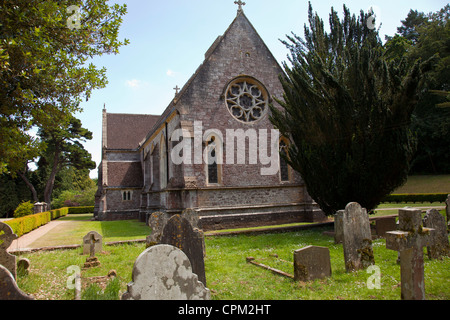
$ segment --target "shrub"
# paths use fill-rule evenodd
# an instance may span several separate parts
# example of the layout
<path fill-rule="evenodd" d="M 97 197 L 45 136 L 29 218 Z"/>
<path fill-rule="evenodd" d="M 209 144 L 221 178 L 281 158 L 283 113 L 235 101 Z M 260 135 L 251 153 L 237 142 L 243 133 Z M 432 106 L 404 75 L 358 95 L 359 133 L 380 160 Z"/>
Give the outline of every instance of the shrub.
<path fill-rule="evenodd" d="M 77 214 L 92 213 L 94 210 L 94 206 L 86 206 L 82 207 L 76 207 L 64 208 L 68 210 L 68 213 L 73 214 Z"/>
<path fill-rule="evenodd" d="M 18 218 L 30 215 L 34 213 L 34 205 L 29 201 L 25 202 L 23 202 L 15 209 L 14 213 L 14 217 L 17 218 Z"/>
<path fill-rule="evenodd" d="M 400 203 L 404 202 L 408 203 L 414 203 L 431 202 L 429 203 L 438 202 L 445 202 L 446 199 L 448 194 L 446 193 L 432 193 L 428 194 L 392 194 L 385 197 L 382 202 L 393 203 Z"/>

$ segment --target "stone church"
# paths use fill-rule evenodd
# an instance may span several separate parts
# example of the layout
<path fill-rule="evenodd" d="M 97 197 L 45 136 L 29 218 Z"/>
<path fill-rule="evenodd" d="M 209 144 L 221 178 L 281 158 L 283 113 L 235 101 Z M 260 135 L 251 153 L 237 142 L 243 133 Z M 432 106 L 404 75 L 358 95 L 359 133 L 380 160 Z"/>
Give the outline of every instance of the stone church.
<path fill-rule="evenodd" d="M 99 166 L 98 191 L 96 195 L 95 217 L 100 220 L 139 219 L 143 221 L 151 212 L 162 211 L 172 214 L 180 213 L 187 208 L 199 213 L 201 227 L 206 230 L 234 227 L 276 224 L 294 222 L 310 222 L 322 220 L 325 216 L 310 197 L 299 174 L 290 168 L 279 155 L 289 145 L 289 140 L 278 136 L 269 119 L 269 103 L 277 105 L 273 97 L 282 97 L 282 88 L 278 78 L 284 72 L 244 13 L 240 1 L 237 16 L 222 36 L 218 37 L 205 54 L 205 60 L 180 91 L 177 86 L 177 93 L 162 115 L 134 114 L 112 114 L 103 109 L 102 160 Z"/>

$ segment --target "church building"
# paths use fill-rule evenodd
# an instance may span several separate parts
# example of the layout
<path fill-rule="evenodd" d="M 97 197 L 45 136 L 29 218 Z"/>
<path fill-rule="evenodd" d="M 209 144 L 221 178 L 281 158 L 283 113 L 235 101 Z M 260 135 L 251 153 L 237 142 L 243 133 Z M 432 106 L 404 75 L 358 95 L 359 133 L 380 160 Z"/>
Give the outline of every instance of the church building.
<path fill-rule="evenodd" d="M 242 2 L 238 0 L 239 8 L 236 17 L 223 35 L 218 37 L 205 54 L 204 61 L 188 81 L 177 93 L 162 115 L 134 114 L 113 114 L 103 109 L 102 161 L 99 166 L 98 191 L 96 195 L 95 217 L 100 220 L 145 219 L 149 214 L 159 211 L 176 214 L 190 208 L 199 214 L 201 227 L 205 230 L 299 222 L 321 221 L 325 216 L 308 194 L 302 179 L 279 155 L 289 144 L 289 139 L 279 136 L 269 119 L 270 113 L 269 104 L 280 107 L 272 97 L 282 98 L 283 92 L 279 78 L 284 72 L 244 13 L 242 7 Z"/>

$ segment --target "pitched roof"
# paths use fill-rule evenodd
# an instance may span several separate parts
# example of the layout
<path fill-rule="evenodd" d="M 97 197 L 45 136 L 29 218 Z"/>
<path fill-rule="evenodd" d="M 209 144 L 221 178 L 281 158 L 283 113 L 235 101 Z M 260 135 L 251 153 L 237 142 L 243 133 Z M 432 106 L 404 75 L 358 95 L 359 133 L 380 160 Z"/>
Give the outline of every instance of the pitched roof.
<path fill-rule="evenodd" d="M 137 149 L 142 140 L 154 125 L 160 117 L 155 115 L 131 114 L 121 114 L 107 113 L 107 149 Z"/>

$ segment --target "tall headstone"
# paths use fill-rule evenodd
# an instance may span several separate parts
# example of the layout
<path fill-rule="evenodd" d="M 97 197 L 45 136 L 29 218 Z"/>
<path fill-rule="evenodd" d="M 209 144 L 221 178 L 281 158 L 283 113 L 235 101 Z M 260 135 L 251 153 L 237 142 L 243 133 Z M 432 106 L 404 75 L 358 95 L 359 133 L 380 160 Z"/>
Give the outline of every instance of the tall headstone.
<path fill-rule="evenodd" d="M 311 281 L 317 279 L 322 279 L 328 277 L 332 275 L 329 249 L 325 247 L 309 246 L 304 248 L 294 251 L 294 281 Z"/>
<path fill-rule="evenodd" d="M 371 234 L 369 218 L 366 209 L 361 207 L 358 203 L 353 202 L 348 204 L 343 212 L 342 226 L 343 238 L 343 246 L 346 271 L 349 272 L 364 269 L 375 263 L 372 246 Z"/>
<path fill-rule="evenodd" d="M 170 218 L 169 214 L 168 214 L 164 212 L 153 212 L 150 217 L 148 221 L 148 226 L 152 229 L 151 233 L 146 239 L 146 243 L 147 247 L 158 244 L 160 242 L 163 230 L 165 225 L 169 219 Z"/>
<path fill-rule="evenodd" d="M 91 255 L 93 249 L 93 255 L 102 251 L 102 235 L 95 231 L 91 231 L 83 237 L 83 255 L 87 255 L 87 254 Z M 92 246 L 93 244 L 93 248 L 91 248 Z"/>
<path fill-rule="evenodd" d="M 427 246 L 427 252 L 429 259 L 438 259 L 444 256 L 448 256 L 450 253 L 450 247 L 448 237 L 446 222 L 444 216 L 439 213 L 436 209 L 431 209 L 427 211 L 427 212 L 423 220 L 423 226 L 429 228 L 434 229 L 430 236 L 429 243 Z"/>
<path fill-rule="evenodd" d="M 2 265 L 0 265 L 0 300 L 35 300 L 23 292 L 19 289 L 15 280 L 13 276 L 9 270 Z"/>
<path fill-rule="evenodd" d="M 423 247 L 427 245 L 431 233 L 434 229 L 422 228 L 421 210 L 412 208 L 399 209 L 399 231 L 391 231 L 386 233 L 386 248 L 400 252 L 401 284 L 401 296 L 402 300 L 425 300 L 424 278 Z"/>
<path fill-rule="evenodd" d="M 450 194 L 449 194 L 446 199 L 445 201 L 446 205 L 446 214 L 447 226 L 449 226 L 450 224 Z"/>
<path fill-rule="evenodd" d="M 17 275 L 16 260 L 16 256 L 9 254 L 7 250 L 15 239 L 17 239 L 17 235 L 13 231 L 10 226 L 4 223 L 0 222 L 0 265 L 2 265 L 8 270 L 16 280 Z"/>
<path fill-rule="evenodd" d="M 137 258 L 132 271 L 132 282 L 128 284 L 128 291 L 122 296 L 122 300 L 209 300 L 211 296 L 210 291 L 203 283 L 199 281 L 197 276 L 193 271 L 191 265 L 190 260 L 182 250 L 170 245 L 156 245 L 148 248 Z"/>
<path fill-rule="evenodd" d="M 335 244 L 337 244 L 342 243 L 343 239 L 343 231 L 342 227 L 343 221 L 343 215 L 344 211 L 342 210 L 340 210 L 335 214 L 334 219 L 334 230 Z"/>
<path fill-rule="evenodd" d="M 384 217 L 386 218 L 381 218 L 376 220 L 376 225 L 375 225 L 377 237 L 385 237 L 386 232 L 396 230 L 397 227 L 396 222 L 396 218 L 394 217 Z"/>
<path fill-rule="evenodd" d="M 203 233 L 199 230 L 193 228 L 188 220 L 179 215 L 174 215 L 169 220 L 165 226 L 161 237 L 160 244 L 168 244 L 176 247 L 183 251 L 188 257 L 192 266 L 193 272 L 198 275 L 198 279 L 206 286 L 206 279 L 204 261 L 204 250 L 205 246 Z"/>

